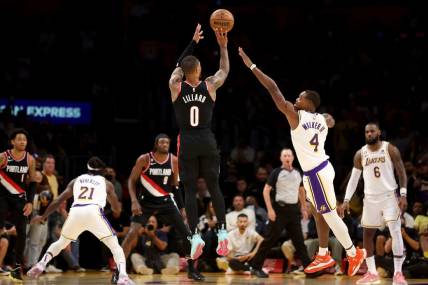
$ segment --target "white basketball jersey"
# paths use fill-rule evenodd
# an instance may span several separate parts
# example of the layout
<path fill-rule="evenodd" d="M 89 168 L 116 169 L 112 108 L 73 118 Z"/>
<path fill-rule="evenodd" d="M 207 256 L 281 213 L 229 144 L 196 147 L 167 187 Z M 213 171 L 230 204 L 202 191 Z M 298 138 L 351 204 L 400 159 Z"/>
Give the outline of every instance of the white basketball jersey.
<path fill-rule="evenodd" d="M 299 117 L 299 123 L 295 130 L 291 130 L 291 136 L 293 145 L 299 162 L 303 171 L 308 171 L 316 167 L 329 158 L 329 157 L 325 152 L 324 146 L 328 132 L 326 121 L 323 115 L 316 113 L 312 113 L 301 110 L 298 111 Z"/>
<path fill-rule="evenodd" d="M 384 193 L 394 192 L 397 188 L 397 183 L 394 174 L 394 167 L 391 159 L 389 155 L 388 148 L 389 143 L 383 140 L 381 147 L 376 151 L 370 151 L 367 145 L 363 146 L 361 150 L 361 155 L 363 170 L 364 186 L 364 190 L 365 194 L 374 195 L 378 195 Z"/>
<path fill-rule="evenodd" d="M 104 177 L 99 175 L 94 175 L 84 174 L 78 177 L 77 177 L 74 183 L 73 189 L 74 201 L 73 206 L 78 205 L 94 204 L 98 205 L 103 208 L 106 204 L 107 193 L 106 188 L 106 181 Z"/>

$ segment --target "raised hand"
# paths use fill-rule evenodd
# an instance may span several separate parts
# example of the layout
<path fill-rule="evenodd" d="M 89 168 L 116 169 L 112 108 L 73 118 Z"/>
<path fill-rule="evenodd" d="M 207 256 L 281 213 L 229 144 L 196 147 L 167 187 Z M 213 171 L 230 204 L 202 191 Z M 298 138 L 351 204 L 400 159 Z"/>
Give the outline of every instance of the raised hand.
<path fill-rule="evenodd" d="M 250 68 L 253 63 L 251 60 L 240 46 L 238 49 L 239 54 L 241 57 L 245 65 L 249 68 Z"/>
<path fill-rule="evenodd" d="M 197 43 L 202 39 L 204 38 L 203 34 L 203 30 L 201 29 L 201 25 L 198 23 L 193 36 L 193 40 Z"/>
<path fill-rule="evenodd" d="M 227 36 L 227 32 L 226 32 L 222 29 L 215 29 L 215 33 L 217 40 L 218 43 L 221 48 L 227 48 L 228 39 Z"/>

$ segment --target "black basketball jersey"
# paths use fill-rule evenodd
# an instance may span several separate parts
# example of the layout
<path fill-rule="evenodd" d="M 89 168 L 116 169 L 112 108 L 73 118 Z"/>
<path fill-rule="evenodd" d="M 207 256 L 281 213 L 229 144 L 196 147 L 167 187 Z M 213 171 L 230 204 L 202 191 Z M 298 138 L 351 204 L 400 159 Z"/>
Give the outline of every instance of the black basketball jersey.
<path fill-rule="evenodd" d="M 0 187 L 0 191 L 7 191 L 12 194 L 19 195 L 24 195 L 25 193 L 27 178 L 29 171 L 29 156 L 28 152 L 25 152 L 24 156 L 19 160 L 15 158 L 12 154 L 11 149 L 4 152 L 6 159 L 5 163 L 1 166 L 0 171 Z"/>
<path fill-rule="evenodd" d="M 181 82 L 181 90 L 179 95 L 173 104 L 176 116 L 177 123 L 181 133 L 185 132 L 189 130 L 203 130 L 210 129 L 212 120 L 213 110 L 215 102 L 212 99 L 208 91 L 206 81 L 201 81 L 195 88 L 185 81 Z"/>
<path fill-rule="evenodd" d="M 157 161 L 154 157 L 152 151 L 147 155 L 149 155 L 149 165 L 142 172 L 140 176 L 140 180 L 143 187 L 142 195 L 150 197 L 161 197 L 169 195 L 171 191 L 171 187 L 173 176 L 172 154 L 168 154 L 168 156 L 166 160 L 162 162 Z"/>

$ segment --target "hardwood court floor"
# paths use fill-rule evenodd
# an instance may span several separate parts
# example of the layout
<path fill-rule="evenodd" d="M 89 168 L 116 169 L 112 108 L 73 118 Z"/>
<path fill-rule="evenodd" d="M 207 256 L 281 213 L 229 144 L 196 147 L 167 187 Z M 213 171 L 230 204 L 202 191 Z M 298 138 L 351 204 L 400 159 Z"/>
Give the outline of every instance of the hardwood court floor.
<path fill-rule="evenodd" d="M 272 285 L 284 285 L 282 284 L 292 285 L 354 285 L 358 277 L 349 278 L 345 276 L 341 277 L 336 277 L 332 275 L 324 275 L 315 279 L 304 278 L 281 274 L 273 274 L 267 279 L 259 279 L 255 277 L 244 275 L 226 275 L 223 273 L 207 273 L 205 283 L 212 284 Z M 110 284 L 110 273 L 88 272 L 86 273 L 78 273 L 44 274 L 37 280 L 25 279 L 23 284 L 40 285 L 56 284 L 67 285 L 84 285 L 89 284 L 93 285 Z M 138 284 L 178 284 L 182 285 L 191 284 L 199 284 L 189 280 L 183 272 L 175 276 L 166 276 L 156 275 L 150 276 L 132 275 L 133 280 Z M 428 279 L 419 279 L 417 280 L 408 280 L 409 284 L 428 284 Z M 6 277 L 0 277 L 0 285 L 13 285 L 15 284 Z M 384 279 L 381 284 L 392 284 L 391 279 Z"/>

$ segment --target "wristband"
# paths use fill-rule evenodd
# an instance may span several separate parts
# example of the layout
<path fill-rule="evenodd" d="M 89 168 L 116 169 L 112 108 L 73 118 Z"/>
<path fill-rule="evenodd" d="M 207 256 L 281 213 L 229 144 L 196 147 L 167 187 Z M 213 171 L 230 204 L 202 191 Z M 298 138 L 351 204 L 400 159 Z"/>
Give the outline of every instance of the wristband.
<path fill-rule="evenodd" d="M 249 67 L 251 71 L 256 68 L 256 64 L 253 63 L 250 67 Z"/>
<path fill-rule="evenodd" d="M 407 195 L 407 189 L 405 187 L 401 187 L 400 190 L 400 196 L 406 197 Z"/>

